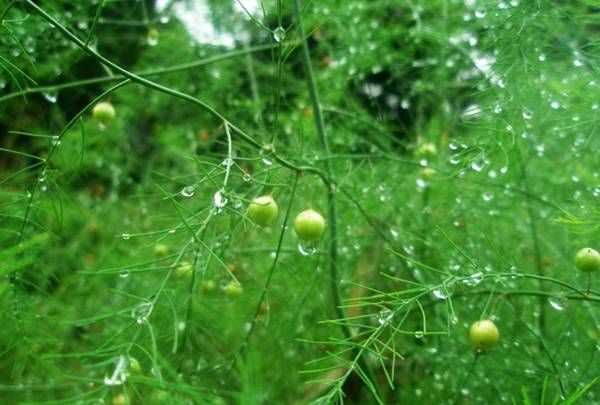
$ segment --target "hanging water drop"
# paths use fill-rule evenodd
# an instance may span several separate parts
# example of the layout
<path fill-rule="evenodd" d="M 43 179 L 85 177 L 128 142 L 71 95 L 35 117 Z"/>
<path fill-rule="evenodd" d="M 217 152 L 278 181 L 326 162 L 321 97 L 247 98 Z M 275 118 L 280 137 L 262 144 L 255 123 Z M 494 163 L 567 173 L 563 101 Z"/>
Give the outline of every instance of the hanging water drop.
<path fill-rule="evenodd" d="M 280 43 L 284 41 L 286 34 L 286 32 L 284 28 L 280 26 L 273 31 L 273 40 L 274 38 L 275 42 Z"/>
<path fill-rule="evenodd" d="M 440 289 L 436 289 L 432 291 L 433 296 L 438 299 L 444 300 L 448 298 L 445 292 Z"/>
<path fill-rule="evenodd" d="M 221 189 L 214 194 L 213 200 L 214 204 L 218 209 L 222 209 L 227 204 L 228 200 L 223 194 L 224 189 Z"/>
<path fill-rule="evenodd" d="M 184 186 L 180 192 L 181 196 L 188 198 L 193 196 L 195 192 L 195 187 L 193 186 Z"/>
<path fill-rule="evenodd" d="M 551 307 L 557 311 L 563 311 L 564 309 L 564 305 L 562 301 L 561 303 L 561 300 L 557 298 L 549 298 L 548 301 Z"/>
<path fill-rule="evenodd" d="M 378 312 L 377 317 L 378 322 L 380 325 L 384 325 L 388 323 L 393 317 L 393 313 L 390 309 L 386 308 Z"/>
<path fill-rule="evenodd" d="M 153 303 L 149 302 L 143 302 L 133 308 L 131 312 L 131 316 L 135 319 L 137 324 L 140 325 L 146 322 L 153 310 Z"/>
<path fill-rule="evenodd" d="M 311 242 L 300 242 L 298 245 L 298 250 L 302 256 L 309 256 L 313 255 L 317 253 L 317 249 L 315 243 Z"/>

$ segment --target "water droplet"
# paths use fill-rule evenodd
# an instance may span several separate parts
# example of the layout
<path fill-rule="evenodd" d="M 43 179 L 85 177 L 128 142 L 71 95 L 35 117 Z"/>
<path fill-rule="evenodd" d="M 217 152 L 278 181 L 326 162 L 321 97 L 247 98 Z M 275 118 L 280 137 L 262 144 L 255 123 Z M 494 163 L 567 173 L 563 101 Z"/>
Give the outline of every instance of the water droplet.
<path fill-rule="evenodd" d="M 538 60 L 542 62 L 546 60 L 546 56 L 544 54 L 540 54 L 538 57 Z"/>
<path fill-rule="evenodd" d="M 526 109 L 524 109 L 522 113 L 522 115 L 524 119 L 528 120 L 532 118 L 533 114 L 530 110 Z"/>
<path fill-rule="evenodd" d="M 129 277 L 130 273 L 128 269 L 122 269 L 119 273 L 119 277 L 124 278 L 125 278 Z"/>
<path fill-rule="evenodd" d="M 383 92 L 383 87 L 381 84 L 372 82 L 366 82 L 368 83 L 364 83 L 361 87 L 361 90 L 367 97 L 372 98 L 376 98 L 380 96 Z"/>
<path fill-rule="evenodd" d="M 180 192 L 181 196 L 188 198 L 193 196 L 195 192 L 195 186 L 184 186 Z"/>
<path fill-rule="evenodd" d="M 129 240 L 131 237 L 131 235 L 127 233 L 122 233 L 121 236 L 122 239 L 125 240 Z"/>
<path fill-rule="evenodd" d="M 149 317 L 153 310 L 153 303 L 149 302 L 143 302 L 134 307 L 131 312 L 131 316 L 136 319 L 136 323 L 141 325 L 147 321 Z"/>
<path fill-rule="evenodd" d="M 439 299 L 446 300 L 448 297 L 445 292 L 440 289 L 436 289 L 432 291 L 433 296 Z"/>
<path fill-rule="evenodd" d="M 127 378 L 129 375 L 128 370 L 127 372 L 128 360 L 126 356 L 120 355 L 116 361 L 116 365 L 111 377 L 104 377 L 104 384 L 108 386 L 114 386 L 121 385 L 126 382 Z"/>
<path fill-rule="evenodd" d="M 231 167 L 232 166 L 234 162 L 233 159 L 229 158 L 224 159 L 221 164 L 227 168 Z"/>
<path fill-rule="evenodd" d="M 545 146 L 542 144 L 538 145 L 536 145 L 535 150 L 536 148 L 537 154 L 540 158 L 541 157 L 544 155 L 545 150 Z"/>
<path fill-rule="evenodd" d="M 58 92 L 56 91 L 51 91 L 47 92 L 44 92 L 42 93 L 44 98 L 49 102 L 51 103 L 55 103 L 57 102 Z"/>
<path fill-rule="evenodd" d="M 475 11 L 475 17 L 479 19 L 484 18 L 486 15 L 486 11 L 484 10 L 479 9 Z"/>
<path fill-rule="evenodd" d="M 149 46 L 156 46 L 158 43 L 159 38 L 159 34 L 158 30 L 154 29 L 150 29 L 148 32 L 147 36 L 146 41 Z"/>
<path fill-rule="evenodd" d="M 311 242 L 305 243 L 302 242 L 298 244 L 298 250 L 302 256 L 309 256 L 313 255 L 317 253 L 317 248 L 315 244 Z"/>
<path fill-rule="evenodd" d="M 482 194 L 482 198 L 485 202 L 489 202 L 494 198 L 493 194 L 489 192 L 484 192 L 486 193 Z"/>
<path fill-rule="evenodd" d="M 393 313 L 390 309 L 386 308 L 378 312 L 377 317 L 378 323 L 381 325 L 387 324 L 393 317 Z"/>
<path fill-rule="evenodd" d="M 424 337 L 424 332 L 422 331 L 415 331 L 414 333 L 414 337 L 418 339 L 420 339 Z"/>
<path fill-rule="evenodd" d="M 484 163 L 480 161 L 473 161 L 475 162 L 471 162 L 470 166 L 472 170 L 476 171 L 477 172 L 481 172 L 484 166 Z"/>
<path fill-rule="evenodd" d="M 51 143 L 53 146 L 57 146 L 61 144 L 60 137 L 57 135 L 53 135 L 51 139 Z"/>
<path fill-rule="evenodd" d="M 558 311 L 563 311 L 565 307 L 564 304 L 560 298 L 550 298 L 549 297 L 548 302 L 552 308 Z"/>
<path fill-rule="evenodd" d="M 573 62 L 573 64 L 575 67 L 579 67 L 583 66 L 583 62 L 581 60 L 577 59 L 576 58 Z"/>
<path fill-rule="evenodd" d="M 245 172 L 242 177 L 243 181 L 247 181 L 246 182 L 250 181 L 252 177 L 249 173 Z"/>
<path fill-rule="evenodd" d="M 273 31 L 273 38 L 276 42 L 280 43 L 284 41 L 286 34 L 286 32 L 284 28 L 280 26 Z"/>
<path fill-rule="evenodd" d="M 560 102 L 556 100 L 554 100 L 550 102 L 550 107 L 555 110 L 560 108 L 561 106 Z"/>
<path fill-rule="evenodd" d="M 464 109 L 461 115 L 463 119 L 472 119 L 478 116 L 482 111 L 481 107 L 480 107 L 476 104 L 471 104 Z"/>
<path fill-rule="evenodd" d="M 483 279 L 483 273 L 481 272 L 476 272 L 469 277 L 463 280 L 463 283 L 468 286 L 473 287 L 479 285 Z"/>
<path fill-rule="evenodd" d="M 215 206 L 219 209 L 223 208 L 227 204 L 228 200 L 223 194 L 223 190 L 221 189 L 214 194 L 213 201 Z"/>

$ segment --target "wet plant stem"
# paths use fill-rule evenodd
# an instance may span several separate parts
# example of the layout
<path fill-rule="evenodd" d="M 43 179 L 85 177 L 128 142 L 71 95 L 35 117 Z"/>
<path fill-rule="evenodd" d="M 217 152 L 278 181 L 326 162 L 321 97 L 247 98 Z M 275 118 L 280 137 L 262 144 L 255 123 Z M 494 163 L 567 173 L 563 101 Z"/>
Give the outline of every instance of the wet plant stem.
<path fill-rule="evenodd" d="M 337 235 L 337 216 L 334 183 L 330 181 L 326 181 L 328 204 L 329 257 L 330 285 L 335 315 L 340 321 L 340 327 L 346 339 L 352 340 L 352 333 L 348 325 L 343 320 L 347 318 L 341 302 L 340 285 L 337 264 L 338 260 Z M 327 157 L 331 155 L 325 128 L 322 109 L 315 77 L 312 66 L 302 14 L 301 0 L 294 0 L 294 14 L 298 28 L 301 44 L 301 56 L 306 75 L 306 79 L 314 115 L 316 129 L 321 147 Z M 359 357 L 359 364 L 366 374 L 367 378 L 371 380 L 371 385 L 364 381 L 376 401 L 378 400 L 377 388 L 377 382 L 369 366 Z M 327 178 L 332 179 L 331 164 L 329 160 L 324 160 L 324 168 Z"/>
<path fill-rule="evenodd" d="M 545 276 L 542 263 L 535 215 L 531 200 L 526 196 L 526 208 L 529 221 L 532 242 L 534 254 L 534 261 L 537 274 L 541 277 Z M 545 335 L 545 306 L 546 300 L 540 295 L 539 302 L 539 309 L 538 324 L 539 332 L 543 339 Z M 521 176 L 524 192 L 525 190 L 526 195 L 531 195 L 527 171 L 526 162 L 523 158 L 520 150 L 518 150 L 518 154 L 522 169 Z M 540 291 L 544 291 L 544 286 L 542 281 L 540 278 L 539 283 Z M 541 345 L 539 349 L 543 349 Z"/>

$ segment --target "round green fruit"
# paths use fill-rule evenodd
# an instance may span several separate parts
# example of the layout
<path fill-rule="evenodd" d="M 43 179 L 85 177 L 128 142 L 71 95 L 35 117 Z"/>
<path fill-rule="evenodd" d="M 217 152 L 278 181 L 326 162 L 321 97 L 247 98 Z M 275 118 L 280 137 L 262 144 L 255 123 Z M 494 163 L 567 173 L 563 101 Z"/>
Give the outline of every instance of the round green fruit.
<path fill-rule="evenodd" d="M 481 351 L 493 348 L 498 342 L 500 335 L 496 325 L 490 320 L 481 320 L 472 324 L 469 334 L 469 339 L 472 346 L 477 350 Z"/>
<path fill-rule="evenodd" d="M 114 108 L 111 103 L 107 102 L 100 102 L 93 107 L 92 113 L 94 118 L 102 125 L 106 125 L 112 121 L 115 117 L 116 113 Z"/>
<path fill-rule="evenodd" d="M 129 360 L 129 371 L 134 374 L 141 374 L 141 366 L 138 360 L 134 357 L 130 357 Z"/>
<path fill-rule="evenodd" d="M 184 261 L 182 261 L 175 270 L 175 277 L 178 278 L 186 278 L 191 277 L 191 276 L 193 272 L 193 268 L 191 263 Z"/>
<path fill-rule="evenodd" d="M 268 227 L 274 223 L 278 216 L 278 207 L 271 194 L 255 198 L 248 207 L 246 215 L 255 223 L 263 227 Z"/>
<path fill-rule="evenodd" d="M 325 220 L 319 213 L 311 209 L 307 209 L 296 216 L 294 223 L 295 231 L 299 238 L 308 241 L 316 241 L 320 239 L 325 229 Z"/>
<path fill-rule="evenodd" d="M 243 289 L 241 285 L 234 281 L 230 281 L 223 289 L 224 292 L 227 297 L 232 298 L 236 298 L 242 295 L 243 291 Z"/>
<path fill-rule="evenodd" d="M 591 248 L 583 248 L 576 253 L 575 258 L 575 266 L 578 270 L 589 273 L 594 272 L 600 271 L 600 253 L 595 250 Z"/>
<path fill-rule="evenodd" d="M 215 281 L 208 279 L 210 280 L 204 280 L 200 281 L 199 286 L 201 292 L 204 293 L 209 293 L 213 292 L 216 288 L 216 284 Z"/>
<path fill-rule="evenodd" d="M 167 245 L 163 244 L 156 244 L 154 247 L 154 251 L 155 255 L 159 257 L 163 257 L 167 255 L 169 250 Z"/>
<path fill-rule="evenodd" d="M 119 393 L 115 395 L 114 395 L 112 399 L 112 405 L 127 405 L 129 402 L 123 393 Z"/>
<path fill-rule="evenodd" d="M 432 143 L 424 143 L 416 150 L 416 154 L 417 156 L 431 159 L 437 155 L 437 147 Z"/>
<path fill-rule="evenodd" d="M 430 180 L 431 179 L 435 176 L 437 172 L 435 169 L 427 167 L 425 167 L 420 170 L 420 177 L 426 180 Z"/>

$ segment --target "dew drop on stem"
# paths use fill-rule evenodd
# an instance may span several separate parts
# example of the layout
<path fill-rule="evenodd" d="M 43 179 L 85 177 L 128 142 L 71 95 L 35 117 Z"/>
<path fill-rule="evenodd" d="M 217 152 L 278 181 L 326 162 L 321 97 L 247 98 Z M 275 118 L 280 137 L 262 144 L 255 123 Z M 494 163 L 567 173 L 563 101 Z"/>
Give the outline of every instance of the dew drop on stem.
<path fill-rule="evenodd" d="M 121 385 L 126 382 L 128 376 L 127 367 L 129 362 L 126 356 L 120 355 L 116 361 L 116 365 L 114 370 L 110 377 L 106 376 L 104 379 L 104 384 L 108 386 L 114 386 Z"/>
<path fill-rule="evenodd" d="M 131 316 L 135 319 L 137 324 L 140 325 L 147 322 L 148 318 L 152 312 L 153 308 L 153 304 L 150 302 L 143 302 L 134 307 L 131 312 Z"/>
<path fill-rule="evenodd" d="M 549 298 L 548 301 L 551 307 L 557 311 L 563 311 L 565 308 L 564 302 L 559 298 Z"/>
<path fill-rule="evenodd" d="M 42 93 L 44 97 L 48 102 L 53 103 L 53 104 L 57 102 L 58 94 L 56 91 L 52 91 L 48 92 L 44 92 Z"/>
<path fill-rule="evenodd" d="M 436 289 L 432 291 L 432 293 L 435 298 L 444 300 L 447 299 L 447 295 L 446 294 L 443 290 L 439 289 Z"/>
<path fill-rule="evenodd" d="M 193 186 L 184 186 L 180 192 L 180 193 L 182 197 L 188 198 L 193 196 L 195 192 L 195 187 Z"/>
<path fill-rule="evenodd" d="M 377 317 L 378 322 L 380 325 L 384 325 L 388 323 L 393 317 L 393 313 L 390 309 L 386 308 L 378 312 Z"/>
<path fill-rule="evenodd" d="M 215 193 L 213 197 L 213 201 L 215 206 L 218 210 L 218 213 L 227 204 L 228 200 L 223 194 L 224 190 L 222 189 Z"/>
<path fill-rule="evenodd" d="M 315 243 L 313 242 L 301 242 L 299 243 L 298 244 L 298 250 L 302 256 L 311 256 L 317 253 L 317 248 Z"/>
<path fill-rule="evenodd" d="M 273 40 L 274 38 L 275 42 L 280 43 L 284 41 L 286 34 L 286 32 L 284 28 L 280 26 L 273 31 Z"/>

